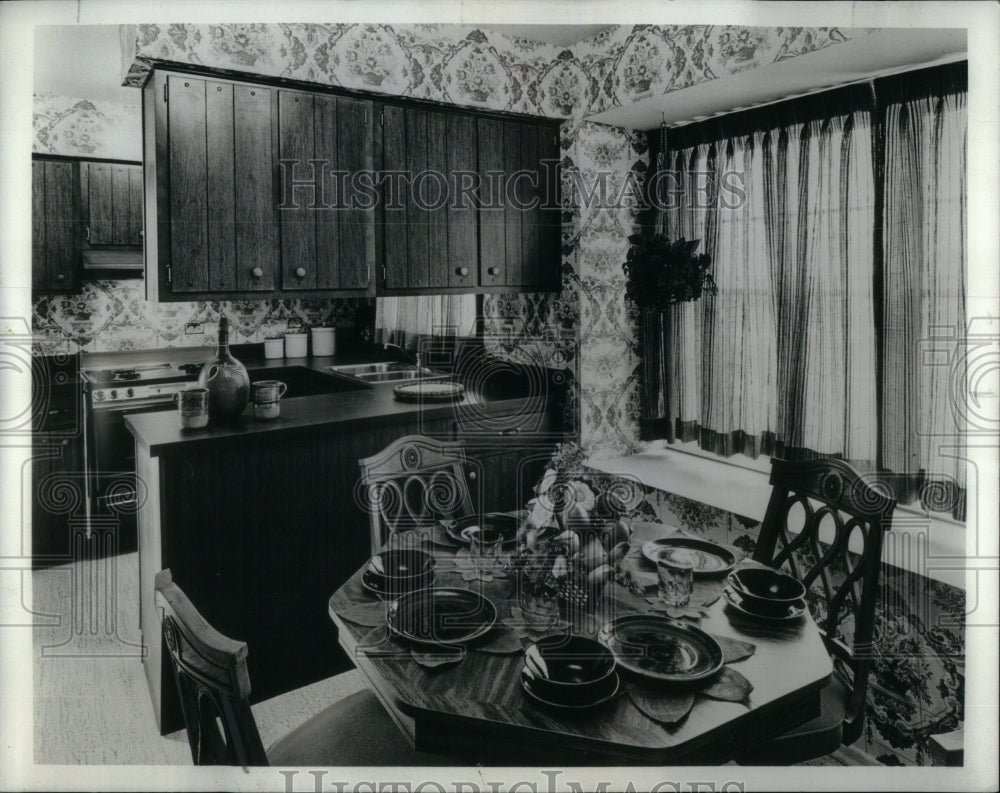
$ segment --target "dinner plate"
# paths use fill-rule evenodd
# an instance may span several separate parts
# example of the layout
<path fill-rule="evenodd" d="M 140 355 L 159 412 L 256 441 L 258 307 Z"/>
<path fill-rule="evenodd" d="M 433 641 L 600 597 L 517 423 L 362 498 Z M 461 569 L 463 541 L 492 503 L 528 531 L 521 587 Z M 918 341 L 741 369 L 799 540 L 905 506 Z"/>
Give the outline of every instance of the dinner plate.
<path fill-rule="evenodd" d="M 607 684 L 597 692 L 597 699 L 571 704 L 558 703 L 546 698 L 534 689 L 532 677 L 522 668 L 521 679 L 521 685 L 526 694 L 534 700 L 546 706 L 562 710 L 573 711 L 587 710 L 609 702 L 620 692 L 620 680 L 618 674 L 614 671 L 607 679 Z"/>
<path fill-rule="evenodd" d="M 649 541 L 642 545 L 642 555 L 655 565 L 657 561 L 657 554 L 664 549 L 678 549 L 690 557 L 694 567 L 694 574 L 701 577 L 720 576 L 732 570 L 737 561 L 736 556 L 730 549 L 708 541 L 687 537 L 669 537 Z"/>
<path fill-rule="evenodd" d="M 429 569 L 424 575 L 409 579 L 390 579 L 376 573 L 370 569 L 366 569 L 362 575 L 361 581 L 362 587 L 380 597 L 396 597 L 404 593 L 431 586 L 435 579 L 435 573 L 433 569 Z"/>
<path fill-rule="evenodd" d="M 497 619 L 497 609 L 493 602 L 479 593 L 465 589 L 432 587 L 418 590 L 402 595 L 387 608 L 387 624 L 390 631 L 401 638 L 421 644 L 442 645 L 464 644 L 482 636 L 492 628 Z"/>
<path fill-rule="evenodd" d="M 796 604 L 788 606 L 785 614 L 765 614 L 753 610 L 746 605 L 740 595 L 728 586 L 723 589 L 723 596 L 727 604 L 736 611 L 752 619 L 773 622 L 787 622 L 797 620 L 804 615 L 806 608 L 804 600 L 799 600 Z"/>
<path fill-rule="evenodd" d="M 691 683 L 712 677 L 721 670 L 724 660 L 722 648 L 713 637 L 697 628 L 657 615 L 634 614 L 617 617 L 602 627 L 597 638 L 611 650 L 619 666 L 639 676 L 662 682 Z"/>
<path fill-rule="evenodd" d="M 471 532 L 485 525 L 500 531 L 503 537 L 503 546 L 515 545 L 520 521 L 517 516 L 501 513 L 488 513 L 481 516 L 467 516 L 444 524 L 445 530 L 449 537 L 457 543 L 467 546 L 471 544 Z"/>

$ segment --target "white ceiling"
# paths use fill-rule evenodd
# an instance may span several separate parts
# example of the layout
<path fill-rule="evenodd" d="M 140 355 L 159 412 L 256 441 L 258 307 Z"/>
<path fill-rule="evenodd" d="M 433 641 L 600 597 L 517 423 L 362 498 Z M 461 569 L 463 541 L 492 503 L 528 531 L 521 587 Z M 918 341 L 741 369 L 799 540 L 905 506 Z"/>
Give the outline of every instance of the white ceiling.
<path fill-rule="evenodd" d="M 50 92 L 66 96 L 128 104 L 140 104 L 140 90 L 121 86 L 121 56 L 118 24 L 77 26 L 40 26 L 36 28 L 34 59 L 34 93 Z"/>
<path fill-rule="evenodd" d="M 591 116 L 590 120 L 631 129 L 648 130 L 658 127 L 664 121 L 670 126 L 697 120 L 726 112 L 757 106 L 808 93 L 921 66 L 958 60 L 967 57 L 966 31 L 962 29 L 886 29 L 811 53 L 730 76 L 702 83 L 625 107 L 616 108 Z"/>

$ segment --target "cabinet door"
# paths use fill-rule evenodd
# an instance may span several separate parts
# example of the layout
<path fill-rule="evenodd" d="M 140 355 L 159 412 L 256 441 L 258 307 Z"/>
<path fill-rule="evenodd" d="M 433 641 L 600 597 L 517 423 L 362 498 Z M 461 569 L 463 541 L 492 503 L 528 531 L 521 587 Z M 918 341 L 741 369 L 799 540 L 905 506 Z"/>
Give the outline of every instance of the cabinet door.
<path fill-rule="evenodd" d="M 273 268 L 278 245 L 274 214 L 274 167 L 273 163 L 271 90 L 267 88 L 170 74 L 167 78 L 168 95 L 169 219 L 165 231 L 169 234 L 173 293 L 270 291 L 274 287 Z"/>
<path fill-rule="evenodd" d="M 69 562 L 73 555 L 70 519 L 74 516 L 63 507 L 76 504 L 76 518 L 82 513 L 84 499 L 82 488 L 84 479 L 82 445 L 78 438 L 49 439 L 37 438 L 33 441 L 31 469 L 32 475 L 31 509 L 32 513 L 31 545 L 34 568 Z M 75 493 L 76 498 L 58 499 L 54 494 Z"/>
<path fill-rule="evenodd" d="M 403 173 L 384 196 L 385 286 L 389 289 L 413 289 L 472 288 L 476 286 L 476 206 L 474 192 L 476 127 L 473 117 L 467 114 L 385 106 L 383 119 L 383 159 L 385 171 Z"/>
<path fill-rule="evenodd" d="M 80 248 L 80 213 L 79 166 L 72 161 L 34 160 L 32 168 L 33 179 L 32 282 L 34 290 L 68 290 L 76 288 L 79 270 Z"/>
<path fill-rule="evenodd" d="M 549 126 L 514 120 L 479 119 L 478 128 L 479 171 L 482 184 L 482 207 L 479 214 L 480 232 L 480 283 L 484 286 L 523 287 L 527 289 L 556 288 L 559 270 L 558 143 L 555 130 Z"/>
<path fill-rule="evenodd" d="M 160 225 L 160 233 L 169 235 L 170 242 L 171 290 L 176 293 L 209 292 L 212 288 L 210 277 L 208 235 L 208 194 L 206 81 L 188 76 L 169 75 L 167 79 L 168 167 L 169 191 L 167 216 Z"/>
<path fill-rule="evenodd" d="M 92 246 L 123 246 L 138 247 L 142 245 L 142 167 L 138 165 L 100 162 L 90 162 L 81 164 L 81 181 L 86 200 L 87 242 Z"/>
<path fill-rule="evenodd" d="M 286 290 L 315 289 L 317 285 L 316 268 L 317 256 L 314 212 L 317 206 L 324 202 L 325 196 L 319 195 L 323 176 L 316 173 L 314 127 L 314 97 L 309 93 L 294 91 L 279 91 L 279 152 L 282 168 L 282 202 L 279 206 L 281 225 L 281 287 Z"/>

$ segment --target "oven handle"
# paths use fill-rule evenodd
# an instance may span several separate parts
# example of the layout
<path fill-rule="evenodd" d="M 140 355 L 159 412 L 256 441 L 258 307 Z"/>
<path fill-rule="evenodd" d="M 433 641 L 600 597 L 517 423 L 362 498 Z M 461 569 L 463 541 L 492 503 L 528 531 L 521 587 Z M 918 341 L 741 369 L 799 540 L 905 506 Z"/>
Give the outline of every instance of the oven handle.
<path fill-rule="evenodd" d="M 118 403 L 96 403 L 92 402 L 92 407 L 95 414 L 104 413 L 119 413 L 127 411 L 135 411 L 150 408 L 154 408 L 171 409 L 175 404 L 172 394 L 161 398 L 154 398 Z"/>

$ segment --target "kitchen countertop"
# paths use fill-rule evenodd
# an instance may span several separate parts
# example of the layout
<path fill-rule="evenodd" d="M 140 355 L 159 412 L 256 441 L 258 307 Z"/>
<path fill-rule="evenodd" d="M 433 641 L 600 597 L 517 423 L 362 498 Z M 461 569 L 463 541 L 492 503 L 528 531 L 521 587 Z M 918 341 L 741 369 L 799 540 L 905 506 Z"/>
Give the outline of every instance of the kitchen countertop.
<path fill-rule="evenodd" d="M 175 410 L 130 414 L 125 417 L 126 425 L 138 443 L 153 457 L 217 445 L 252 442 L 268 442 L 325 432 L 414 421 L 420 416 L 429 420 L 476 415 L 513 413 L 525 409 L 536 411 L 545 407 L 545 399 L 517 386 L 478 388 L 466 383 L 465 398 L 455 403 L 408 403 L 395 399 L 392 388 L 400 383 L 361 384 L 328 371 L 326 366 L 394 359 L 387 356 L 338 355 L 329 357 L 266 359 L 249 357 L 241 360 L 249 371 L 302 367 L 340 381 L 349 389 L 332 393 L 282 399 L 280 417 L 266 422 L 253 418 L 251 404 L 238 420 L 230 423 L 211 423 L 203 429 L 181 429 Z"/>

